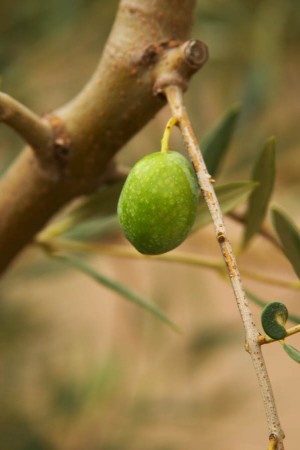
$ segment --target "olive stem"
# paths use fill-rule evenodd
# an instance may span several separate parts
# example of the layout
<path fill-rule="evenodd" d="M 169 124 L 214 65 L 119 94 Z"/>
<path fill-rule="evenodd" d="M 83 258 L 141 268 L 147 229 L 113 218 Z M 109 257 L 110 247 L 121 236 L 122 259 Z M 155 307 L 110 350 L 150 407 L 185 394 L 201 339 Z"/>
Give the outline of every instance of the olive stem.
<path fill-rule="evenodd" d="M 207 170 L 205 163 L 187 113 L 183 104 L 182 93 L 182 89 L 176 85 L 170 85 L 164 88 L 164 92 L 167 98 L 173 116 L 178 118 L 180 128 L 191 160 L 198 178 L 199 185 L 210 212 L 215 229 L 216 237 L 220 247 L 226 266 L 229 278 L 231 282 L 234 294 L 244 327 L 246 338 L 246 348 L 250 355 L 259 384 L 263 400 L 269 431 L 269 435 L 276 437 L 276 446 L 274 450 L 284 450 L 284 444 L 283 446 L 284 433 L 281 426 L 278 414 L 271 384 L 259 342 L 259 338 L 260 334 L 255 324 L 248 300 L 245 294 L 235 256 L 228 238 L 220 206 L 211 181 L 211 177 Z"/>
<path fill-rule="evenodd" d="M 175 117 L 171 117 L 168 122 L 164 131 L 163 136 L 161 142 L 161 152 L 163 153 L 167 153 L 169 150 L 169 140 L 172 128 L 178 123 L 178 119 Z"/>
<path fill-rule="evenodd" d="M 259 339 L 259 344 L 262 345 L 271 343 L 273 342 L 280 341 L 283 339 L 274 339 L 268 336 L 260 336 Z M 286 329 L 286 334 L 285 338 L 291 336 L 300 332 L 300 324 L 297 325 L 288 329 Z"/>

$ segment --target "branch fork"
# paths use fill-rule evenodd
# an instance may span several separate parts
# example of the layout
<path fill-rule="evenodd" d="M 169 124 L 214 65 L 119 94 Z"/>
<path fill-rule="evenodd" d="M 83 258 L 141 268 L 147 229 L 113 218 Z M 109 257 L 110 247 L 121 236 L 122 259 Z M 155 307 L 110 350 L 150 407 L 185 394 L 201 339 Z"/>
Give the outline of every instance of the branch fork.
<path fill-rule="evenodd" d="M 155 82 L 153 88 L 154 95 L 164 94 L 164 89 L 169 86 L 174 85 L 179 86 L 183 92 L 186 90 L 188 85 L 189 80 L 194 73 L 200 69 L 204 65 L 208 58 L 208 47 L 202 41 L 196 40 L 189 40 L 174 48 L 171 47 L 162 53 L 161 57 L 155 69 Z"/>
<path fill-rule="evenodd" d="M 14 129 L 28 144 L 1 179 L 0 214 L 0 273 L 4 272 L 17 254 L 34 239 L 35 234 L 40 231 L 54 214 L 76 197 L 89 194 L 97 189 L 100 183 L 106 180 L 114 156 L 164 105 L 160 98 L 153 95 L 153 80 L 157 79 L 156 70 L 159 65 L 173 70 L 174 77 L 177 70 L 185 80 L 181 88 L 186 88 L 188 78 L 194 73 L 201 62 L 201 51 L 197 50 L 198 44 L 191 42 L 186 48 L 184 43 L 188 41 L 194 17 L 195 0 L 172 0 L 172 8 L 168 0 L 142 0 L 137 1 L 121 0 L 115 22 L 96 70 L 80 92 L 69 102 L 53 112 L 50 116 L 40 117 L 18 102 L 5 94 L 0 94 L 0 121 Z"/>
<path fill-rule="evenodd" d="M 10 127 L 19 134 L 32 149 L 36 159 L 47 178 L 53 179 L 55 181 L 60 178 L 63 171 L 70 156 L 70 139 L 63 123 L 56 115 L 47 115 L 44 117 L 40 117 L 24 105 L 6 93 L 0 92 L 0 122 L 4 123 Z"/>

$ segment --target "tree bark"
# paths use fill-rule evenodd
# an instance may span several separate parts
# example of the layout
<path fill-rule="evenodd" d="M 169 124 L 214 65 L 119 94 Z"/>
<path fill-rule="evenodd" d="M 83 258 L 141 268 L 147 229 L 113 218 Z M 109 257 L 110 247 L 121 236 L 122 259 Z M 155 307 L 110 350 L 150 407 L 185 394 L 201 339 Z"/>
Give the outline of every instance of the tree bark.
<path fill-rule="evenodd" d="M 0 182 L 0 273 L 4 271 L 16 255 L 32 240 L 34 236 L 60 208 L 77 196 L 90 193 L 100 185 L 104 172 L 109 169 L 112 158 L 119 149 L 152 118 L 165 102 L 161 97 L 153 94 L 156 67 L 163 51 L 178 46 L 188 38 L 192 26 L 195 0 L 124 0 L 120 2 L 115 22 L 99 64 L 90 80 L 79 94 L 69 103 L 41 120 L 50 126 L 52 131 L 51 136 L 39 149 L 25 148 Z"/>

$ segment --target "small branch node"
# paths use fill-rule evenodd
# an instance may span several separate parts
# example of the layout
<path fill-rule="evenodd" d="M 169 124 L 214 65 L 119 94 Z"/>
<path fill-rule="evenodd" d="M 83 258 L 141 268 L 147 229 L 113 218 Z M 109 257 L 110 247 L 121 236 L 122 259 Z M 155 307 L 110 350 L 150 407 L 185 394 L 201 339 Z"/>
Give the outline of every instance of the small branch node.
<path fill-rule="evenodd" d="M 43 118 L 49 125 L 51 129 L 52 133 L 52 140 L 48 148 L 47 152 L 47 156 L 45 160 L 45 169 L 52 173 L 52 177 L 55 180 L 59 179 L 62 175 L 66 173 L 66 170 L 72 156 L 71 145 L 71 140 L 64 123 L 61 118 L 56 115 L 52 114 L 48 114 Z"/>
<path fill-rule="evenodd" d="M 219 243 L 219 244 L 224 243 L 226 239 L 224 233 L 222 232 L 218 232 L 217 235 L 217 239 Z"/>
<path fill-rule="evenodd" d="M 244 347 L 245 345 L 245 351 L 250 354 L 251 354 L 251 349 L 248 341 L 246 339 L 245 342 Z"/>
<path fill-rule="evenodd" d="M 201 41 L 197 40 L 191 40 L 184 44 L 184 55 L 187 63 L 197 70 L 201 68 L 205 63 L 208 60 L 209 54 L 208 48 L 206 44 Z"/>
<path fill-rule="evenodd" d="M 167 45 L 169 46 L 165 48 L 161 47 L 160 53 L 161 53 L 154 71 L 156 80 L 153 89 L 154 95 L 164 94 L 164 90 L 169 86 L 178 86 L 182 91 L 186 90 L 189 81 L 192 75 L 202 67 L 208 58 L 208 48 L 203 42 L 196 40 L 190 40 L 179 45 L 176 40 L 176 46 Z"/>
<path fill-rule="evenodd" d="M 278 442 L 278 440 L 277 436 L 272 433 L 271 435 L 270 433 L 269 440 L 269 445 L 268 450 L 276 450 Z"/>

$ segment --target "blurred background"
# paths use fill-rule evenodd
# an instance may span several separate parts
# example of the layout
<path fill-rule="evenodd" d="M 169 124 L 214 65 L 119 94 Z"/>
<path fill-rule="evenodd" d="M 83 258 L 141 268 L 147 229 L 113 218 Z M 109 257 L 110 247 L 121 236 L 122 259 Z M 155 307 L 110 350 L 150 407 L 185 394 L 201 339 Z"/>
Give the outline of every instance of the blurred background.
<path fill-rule="evenodd" d="M 244 350 L 243 329 L 229 284 L 210 270 L 152 261 L 127 260 L 104 256 L 91 258 L 93 267 L 157 303 L 183 330 L 182 335 L 177 335 L 152 316 L 74 270 L 66 270 L 62 265 L 51 263 L 37 249 L 29 248 L 19 258 L 0 284 L 0 450 L 175 450 L 208 448 L 212 450 L 251 450 L 267 447 L 267 432 L 262 403 L 250 359 Z M 206 42 L 210 50 L 210 61 L 194 78 L 186 95 L 186 104 L 199 139 L 218 121 L 228 107 L 237 102 L 242 103 L 242 113 L 230 150 L 217 182 L 249 179 L 253 164 L 267 138 L 274 134 L 277 138 L 277 175 L 273 200 L 280 205 L 299 223 L 300 165 L 300 8 L 298 0 L 214 0 L 198 0 L 193 36 Z M 109 32 L 118 4 L 117 0 L 50 0 L 46 2 L 34 1 L 0 0 L 0 66 L 1 88 L 40 114 L 50 111 L 72 98 L 85 83 L 95 68 Z M 299 429 L 298 406 L 300 401 L 299 368 L 282 350 L 278 343 L 263 348 L 289 450 L 298 450 Z M 257 236 L 247 251 L 239 258 L 241 267 L 291 281 L 296 278 L 289 264 L 273 246 Z M 131 166 L 141 155 L 158 150 L 163 130 L 170 113 L 166 107 L 118 155 L 119 161 Z M 266 300 L 285 302 L 289 309 L 299 315 L 299 293 L 245 279 L 244 285 Z M 208 226 L 189 238 L 179 249 L 209 258 L 220 258 L 212 227 Z M 22 142 L 10 129 L 0 126 L 0 170 L 4 171 L 22 148 Z M 243 228 L 228 218 L 226 222 L 233 245 L 239 244 Z M 120 232 L 114 229 L 102 242 L 126 244 Z M 183 149 L 179 133 L 173 132 L 172 148 Z M 255 319 L 260 324 L 260 309 L 253 304 Z M 299 348 L 299 337 L 295 336 L 288 341 Z"/>

